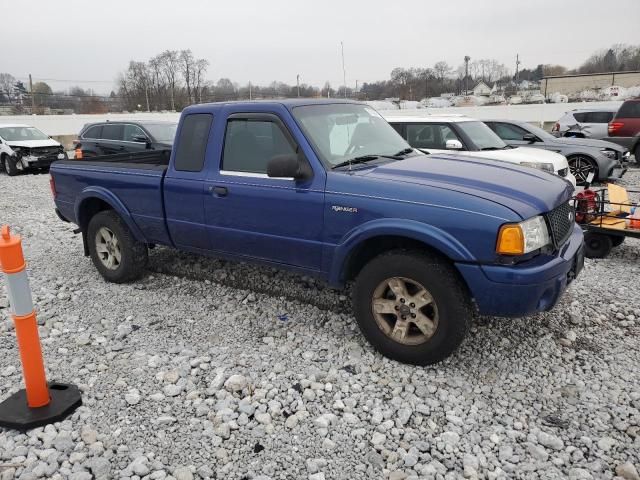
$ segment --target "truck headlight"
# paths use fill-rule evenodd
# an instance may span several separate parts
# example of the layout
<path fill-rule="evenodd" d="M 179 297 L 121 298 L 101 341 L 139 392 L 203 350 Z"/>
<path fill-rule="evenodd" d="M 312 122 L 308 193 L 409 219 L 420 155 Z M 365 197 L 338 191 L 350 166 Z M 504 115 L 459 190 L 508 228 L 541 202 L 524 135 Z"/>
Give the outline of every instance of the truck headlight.
<path fill-rule="evenodd" d="M 617 156 L 615 151 L 610 149 L 604 148 L 599 151 L 603 154 L 603 155 L 611 159 L 616 159 Z"/>
<path fill-rule="evenodd" d="M 497 253 L 507 255 L 521 255 L 542 248 L 550 243 L 550 238 L 546 223 L 542 216 L 537 216 L 519 223 L 506 224 L 501 227 L 498 236 L 496 251 Z"/>
<path fill-rule="evenodd" d="M 554 165 L 551 163 L 528 162 L 527 162 L 520 162 L 520 165 L 534 168 L 538 169 L 552 173 L 554 173 Z"/>

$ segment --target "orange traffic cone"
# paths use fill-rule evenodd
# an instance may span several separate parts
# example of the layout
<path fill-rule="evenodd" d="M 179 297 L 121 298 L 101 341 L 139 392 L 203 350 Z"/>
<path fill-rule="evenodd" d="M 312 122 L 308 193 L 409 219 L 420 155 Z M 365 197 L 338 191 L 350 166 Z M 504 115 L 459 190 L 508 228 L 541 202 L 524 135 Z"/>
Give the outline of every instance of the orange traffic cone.
<path fill-rule="evenodd" d="M 36 319 L 22 248 L 20 236 L 11 235 L 9 227 L 5 225 L 0 229 L 0 268 L 4 272 L 22 365 L 25 387 L 0 403 L 0 426 L 22 430 L 26 430 L 58 421 L 70 414 L 82 403 L 80 393 L 76 386 L 61 383 L 47 384 Z"/>

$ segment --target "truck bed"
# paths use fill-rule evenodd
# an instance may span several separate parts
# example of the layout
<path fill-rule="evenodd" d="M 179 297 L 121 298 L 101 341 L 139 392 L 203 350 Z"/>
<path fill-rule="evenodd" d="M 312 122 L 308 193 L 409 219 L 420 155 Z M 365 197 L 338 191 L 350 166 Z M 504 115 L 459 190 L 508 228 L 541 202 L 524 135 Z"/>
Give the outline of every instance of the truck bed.
<path fill-rule="evenodd" d="M 78 223 L 77 208 L 85 196 L 102 198 L 108 203 L 120 205 L 127 210 L 139 231 L 149 243 L 170 243 L 164 218 L 164 204 L 162 190 L 163 179 L 168 166 L 171 150 L 154 151 L 101 156 L 88 159 L 59 161 L 53 163 L 50 172 L 54 180 L 57 194 L 56 200 L 59 212 L 65 218 L 74 223 Z"/>

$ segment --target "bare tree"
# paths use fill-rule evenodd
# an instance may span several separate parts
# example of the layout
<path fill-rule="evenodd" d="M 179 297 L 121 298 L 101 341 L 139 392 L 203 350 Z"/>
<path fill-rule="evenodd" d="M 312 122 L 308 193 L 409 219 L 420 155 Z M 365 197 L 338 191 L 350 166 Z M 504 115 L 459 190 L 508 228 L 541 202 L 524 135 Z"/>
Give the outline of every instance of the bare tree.
<path fill-rule="evenodd" d="M 437 77 L 442 84 L 446 78 L 451 74 L 452 69 L 447 62 L 443 61 L 439 61 L 434 65 L 433 69 Z"/>
<path fill-rule="evenodd" d="M 197 95 L 196 101 L 200 104 L 202 101 L 202 86 L 204 82 L 204 75 L 205 75 L 209 65 L 209 62 L 205 59 L 200 59 L 196 61 L 194 71 L 194 82 L 196 97 Z"/>
<path fill-rule="evenodd" d="M 175 98 L 176 88 L 178 84 L 178 79 L 177 77 L 180 64 L 179 59 L 179 55 L 177 51 L 168 50 L 159 55 L 161 62 L 163 72 L 167 81 L 170 94 L 171 106 L 171 110 L 175 110 Z"/>
<path fill-rule="evenodd" d="M 195 74 L 195 60 L 192 53 L 190 49 L 182 50 L 179 55 L 180 67 L 185 83 L 187 91 L 187 97 L 188 103 L 193 103 L 193 99 L 192 95 L 193 85 L 195 82 L 194 76 Z"/>
<path fill-rule="evenodd" d="M 0 93 L 4 94 L 7 98 L 10 103 L 13 99 L 14 87 L 16 80 L 11 74 L 5 73 L 0 73 Z"/>

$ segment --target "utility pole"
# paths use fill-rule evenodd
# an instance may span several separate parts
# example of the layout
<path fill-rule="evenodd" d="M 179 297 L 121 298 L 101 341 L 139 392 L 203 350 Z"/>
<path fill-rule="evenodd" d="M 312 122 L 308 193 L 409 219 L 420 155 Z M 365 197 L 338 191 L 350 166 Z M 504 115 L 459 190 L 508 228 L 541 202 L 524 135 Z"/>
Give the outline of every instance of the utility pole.
<path fill-rule="evenodd" d="M 465 95 L 466 95 L 468 91 L 468 65 L 471 58 L 470 56 L 466 56 L 464 57 L 465 67 L 465 83 L 464 81 Z"/>
<path fill-rule="evenodd" d="M 29 80 L 31 96 L 32 110 L 31 115 L 35 114 L 35 99 L 33 91 L 33 87 L 32 76 L 33 75 L 29 74 Z"/>
<path fill-rule="evenodd" d="M 249 100 L 252 100 L 252 86 L 250 81 L 249 84 Z"/>
<path fill-rule="evenodd" d="M 341 42 L 342 62 L 343 74 L 344 94 L 345 99 L 347 96 L 346 72 L 345 66 L 344 53 L 344 46 L 342 40 Z"/>
<path fill-rule="evenodd" d="M 515 76 L 516 90 L 516 94 L 517 92 L 519 81 L 519 66 L 521 62 L 519 60 L 519 54 L 517 54 L 516 59 L 516 67 Z"/>
<path fill-rule="evenodd" d="M 300 87 L 299 82 L 300 76 L 298 73 L 296 77 L 297 81 L 297 97 L 300 97 Z"/>
<path fill-rule="evenodd" d="M 145 94 L 146 100 L 147 112 L 150 112 L 149 99 L 148 90 L 148 86 L 145 82 Z"/>

